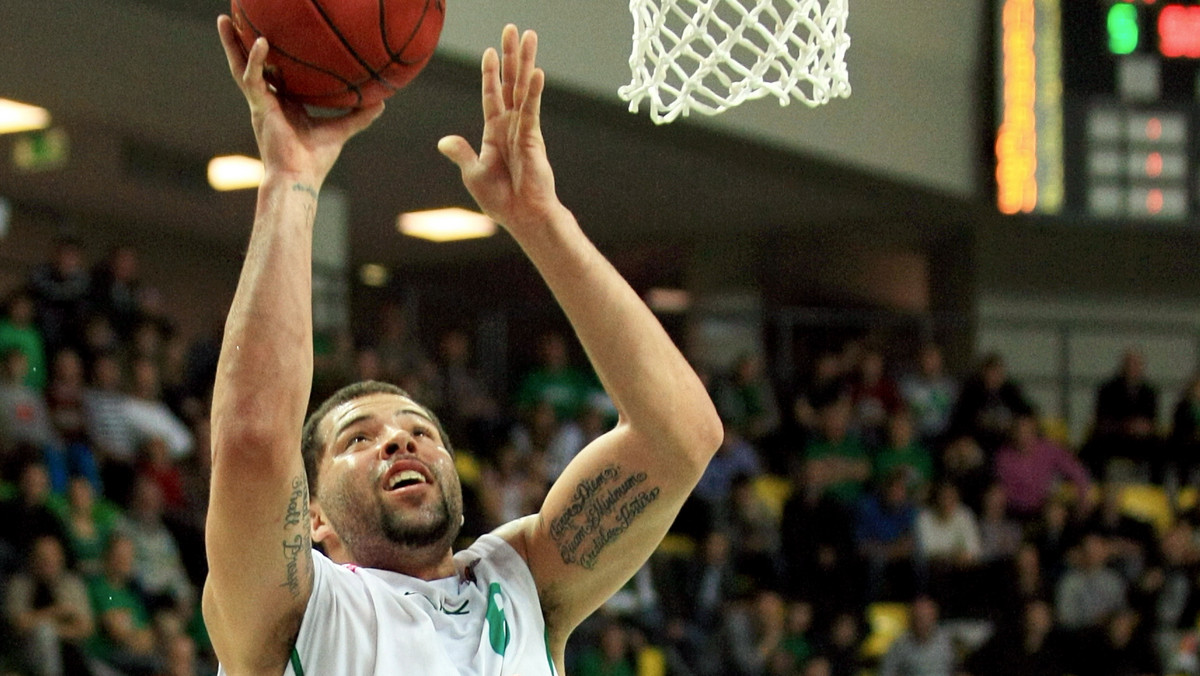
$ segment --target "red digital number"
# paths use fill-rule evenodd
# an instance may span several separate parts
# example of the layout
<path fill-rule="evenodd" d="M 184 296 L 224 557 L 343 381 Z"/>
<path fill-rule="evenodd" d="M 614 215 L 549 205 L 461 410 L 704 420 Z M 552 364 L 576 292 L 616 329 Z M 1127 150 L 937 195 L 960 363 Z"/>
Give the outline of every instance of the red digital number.
<path fill-rule="evenodd" d="M 1200 58 L 1200 6 L 1166 5 L 1160 12 L 1158 21 L 1159 49 L 1163 56 L 1171 58 L 1187 57 L 1192 58 Z"/>

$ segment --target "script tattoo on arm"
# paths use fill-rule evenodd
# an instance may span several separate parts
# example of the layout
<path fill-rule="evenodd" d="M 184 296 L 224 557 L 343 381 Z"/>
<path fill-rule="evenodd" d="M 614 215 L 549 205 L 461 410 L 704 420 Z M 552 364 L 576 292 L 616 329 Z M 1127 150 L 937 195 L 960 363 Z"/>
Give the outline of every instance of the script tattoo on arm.
<path fill-rule="evenodd" d="M 286 569 L 285 581 L 280 585 L 287 588 L 294 598 L 299 598 L 301 591 L 301 575 L 310 580 L 313 573 L 310 559 L 308 555 L 311 548 L 311 535 L 308 520 L 309 497 L 307 481 L 305 475 L 298 475 L 292 479 L 292 489 L 283 522 L 283 527 L 287 532 L 282 542 L 282 551 Z"/>
<path fill-rule="evenodd" d="M 576 563 L 589 571 L 593 568 L 600 553 L 630 527 L 633 522 L 659 497 L 661 490 L 658 486 L 646 486 L 647 474 L 643 472 L 623 474 L 619 465 L 608 465 L 593 476 L 585 479 L 577 485 L 567 508 L 550 522 L 550 534 L 557 545 L 563 562 L 567 564 Z"/>

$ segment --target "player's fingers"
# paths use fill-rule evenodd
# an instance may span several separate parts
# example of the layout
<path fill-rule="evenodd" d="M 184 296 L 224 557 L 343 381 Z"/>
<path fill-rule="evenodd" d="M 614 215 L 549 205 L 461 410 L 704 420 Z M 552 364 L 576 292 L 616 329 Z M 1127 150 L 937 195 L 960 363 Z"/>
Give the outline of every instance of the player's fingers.
<path fill-rule="evenodd" d="M 531 74 L 527 88 L 527 94 L 522 104 L 520 119 L 520 134 L 525 135 L 532 133 L 540 133 L 540 115 L 541 95 L 544 90 L 545 76 L 543 69 L 537 68 Z"/>
<path fill-rule="evenodd" d="M 253 44 L 247 56 L 245 69 L 241 76 L 241 80 L 252 92 L 256 93 L 265 88 L 263 77 L 263 71 L 266 58 L 269 49 L 266 38 L 260 36 Z"/>
<path fill-rule="evenodd" d="M 511 109 L 514 104 L 513 91 L 518 72 L 519 61 L 518 52 L 518 32 L 516 26 L 508 23 L 504 28 L 502 34 L 502 57 L 501 61 L 502 69 L 503 101 L 506 109 Z"/>
<path fill-rule="evenodd" d="M 477 155 L 467 140 L 460 136 L 447 136 L 440 139 L 437 145 L 439 152 L 456 164 L 460 169 L 465 170 L 467 166 L 473 163 L 477 160 Z"/>
<path fill-rule="evenodd" d="M 518 66 L 515 84 L 514 103 L 517 107 L 524 108 L 525 100 L 529 93 L 529 82 L 536 65 L 537 41 L 537 34 L 531 30 L 527 30 L 521 37 L 517 62 Z"/>
<path fill-rule="evenodd" d="M 482 61 L 482 107 L 485 122 L 502 113 L 504 109 L 504 102 L 500 77 L 500 65 L 496 51 L 492 48 L 488 48 L 484 53 Z"/>
<path fill-rule="evenodd" d="M 355 110 L 340 119 L 340 124 L 349 137 L 359 133 L 371 125 L 382 113 L 385 107 L 383 102 L 377 102 L 377 103 Z"/>
<path fill-rule="evenodd" d="M 217 22 L 218 31 L 231 73 L 235 80 L 240 83 L 246 67 L 246 56 L 245 51 L 237 35 L 231 19 L 226 15 L 220 15 Z"/>

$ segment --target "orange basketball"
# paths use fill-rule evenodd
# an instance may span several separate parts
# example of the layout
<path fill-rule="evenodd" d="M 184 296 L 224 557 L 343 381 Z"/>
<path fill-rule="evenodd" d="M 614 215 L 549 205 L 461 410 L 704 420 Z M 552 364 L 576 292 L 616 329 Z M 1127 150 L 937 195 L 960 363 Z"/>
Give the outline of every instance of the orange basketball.
<path fill-rule="evenodd" d="M 428 62 L 436 47 L 444 23 L 445 0 L 232 0 L 232 20 L 245 50 L 260 36 L 266 36 L 270 47 L 264 75 L 281 96 L 306 104 L 328 108 L 354 108 L 372 104 L 388 97 L 410 82 Z"/>

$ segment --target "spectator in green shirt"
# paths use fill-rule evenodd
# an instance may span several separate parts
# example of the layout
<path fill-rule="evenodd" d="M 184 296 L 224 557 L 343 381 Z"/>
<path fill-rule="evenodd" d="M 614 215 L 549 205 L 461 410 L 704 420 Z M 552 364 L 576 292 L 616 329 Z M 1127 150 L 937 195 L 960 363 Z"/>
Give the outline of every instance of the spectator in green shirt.
<path fill-rule="evenodd" d="M 45 388 L 48 377 L 43 338 L 34 324 L 34 303 L 32 297 L 23 290 L 19 290 L 11 296 L 6 305 L 4 317 L 0 321 L 0 354 L 14 348 L 26 355 L 28 369 L 24 378 L 24 385 L 40 392 Z"/>
<path fill-rule="evenodd" d="M 576 669 L 577 676 L 635 676 L 636 669 L 630 654 L 628 630 L 618 621 L 613 620 L 604 626 L 600 636 L 599 646 L 591 646 L 581 654 Z"/>
<path fill-rule="evenodd" d="M 558 421 L 574 420 L 581 411 L 592 393 L 597 387 L 589 376 L 570 365 L 566 339 L 560 333 L 549 333 L 543 337 L 541 345 L 541 365 L 529 372 L 522 381 L 517 394 L 518 407 L 524 413 L 531 411 L 540 403 L 547 402 L 553 405 Z"/>
<path fill-rule="evenodd" d="M 805 449 L 805 466 L 810 480 L 816 486 L 823 487 L 824 491 L 844 505 L 852 504 L 860 495 L 871 474 L 870 458 L 864 445 L 849 431 L 852 413 L 851 405 L 848 399 L 841 398 L 823 408 L 819 413 L 820 433 Z"/>
<path fill-rule="evenodd" d="M 908 481 L 909 488 L 920 494 L 921 490 L 929 484 L 933 474 L 933 460 L 930 451 L 916 439 L 914 424 L 911 413 L 907 408 L 901 408 L 891 414 L 888 421 L 888 434 L 887 442 L 875 457 L 873 476 L 878 477 L 886 476 L 896 469 L 902 469 Z"/>
<path fill-rule="evenodd" d="M 127 536 L 116 534 L 111 538 L 105 551 L 102 573 L 88 579 L 88 593 L 97 622 L 97 630 L 85 648 L 91 656 L 131 676 L 152 676 L 161 670 L 162 662 L 156 651 L 156 644 L 149 611 L 134 587 L 134 543 Z"/>

